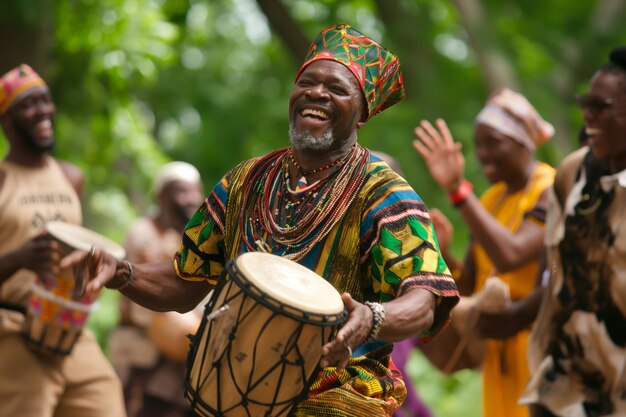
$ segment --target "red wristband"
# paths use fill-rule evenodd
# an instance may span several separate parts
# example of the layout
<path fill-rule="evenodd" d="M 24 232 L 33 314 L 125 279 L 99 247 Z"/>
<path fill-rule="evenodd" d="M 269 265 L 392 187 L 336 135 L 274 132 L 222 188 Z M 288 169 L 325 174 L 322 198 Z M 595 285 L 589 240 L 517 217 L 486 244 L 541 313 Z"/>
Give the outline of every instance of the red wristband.
<path fill-rule="evenodd" d="M 457 190 L 448 194 L 448 198 L 455 207 L 457 207 L 464 203 L 469 196 L 473 192 L 473 187 L 472 183 L 465 179 L 463 179 Z"/>

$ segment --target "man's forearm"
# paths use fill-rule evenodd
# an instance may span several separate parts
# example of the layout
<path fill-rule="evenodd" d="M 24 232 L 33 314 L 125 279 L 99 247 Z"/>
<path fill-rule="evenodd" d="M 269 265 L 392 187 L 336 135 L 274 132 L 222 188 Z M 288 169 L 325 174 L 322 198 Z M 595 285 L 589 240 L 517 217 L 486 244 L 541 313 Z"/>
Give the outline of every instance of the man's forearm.
<path fill-rule="evenodd" d="M 139 264 L 132 264 L 132 276 L 129 283 L 120 291 L 125 295 L 138 304 L 154 311 L 176 311 L 183 313 L 192 310 L 206 295 L 213 288 L 207 281 L 193 282 L 185 281 L 178 277 L 172 261 L 161 263 Z"/>
<path fill-rule="evenodd" d="M 433 293 L 424 289 L 419 288 L 410 291 L 395 299 L 389 302 L 383 303 L 385 310 L 385 320 L 377 338 L 391 342 L 399 341 L 426 331 L 431 328 L 434 320 L 434 315 L 435 297 Z"/>

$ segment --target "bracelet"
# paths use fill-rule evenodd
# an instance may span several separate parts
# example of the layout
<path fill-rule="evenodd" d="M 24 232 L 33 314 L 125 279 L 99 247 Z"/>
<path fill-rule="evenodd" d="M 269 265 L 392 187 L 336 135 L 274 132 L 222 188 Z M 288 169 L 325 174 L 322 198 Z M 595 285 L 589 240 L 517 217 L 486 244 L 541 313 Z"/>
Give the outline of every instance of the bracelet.
<path fill-rule="evenodd" d="M 473 187 L 472 183 L 465 179 L 463 179 L 460 184 L 456 191 L 450 192 L 448 193 L 448 197 L 452 204 L 456 207 L 458 207 L 464 203 L 472 192 L 473 191 Z"/>
<path fill-rule="evenodd" d="M 106 288 L 121 291 L 125 289 L 130 286 L 133 281 L 133 269 L 132 265 L 128 260 L 122 260 L 125 264 L 127 268 L 128 272 L 125 276 L 120 284 L 110 284 L 105 285 Z"/>
<path fill-rule="evenodd" d="M 365 341 L 365 342 L 369 342 L 375 340 L 382 326 L 385 319 L 385 314 L 384 307 L 380 303 L 365 301 L 365 305 L 372 311 L 373 316 L 372 323 L 372 327 L 370 333 Z"/>

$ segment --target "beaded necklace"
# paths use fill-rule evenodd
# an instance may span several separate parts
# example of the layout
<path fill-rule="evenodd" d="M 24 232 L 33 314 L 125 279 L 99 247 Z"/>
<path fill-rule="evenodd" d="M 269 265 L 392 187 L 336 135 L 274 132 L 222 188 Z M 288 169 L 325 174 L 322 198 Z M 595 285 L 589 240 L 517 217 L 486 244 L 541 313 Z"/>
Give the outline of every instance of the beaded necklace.
<path fill-rule="evenodd" d="M 258 163 L 251 171 L 244 185 L 247 189 L 242 204 L 243 209 L 239 219 L 242 241 L 249 251 L 260 250 L 277 253 L 291 260 L 300 260 L 317 244 L 322 241 L 342 217 L 365 181 L 370 152 L 358 145 L 353 147 L 342 163 L 334 163 L 334 168 L 327 177 L 307 186 L 300 190 L 291 190 L 289 186 L 289 175 L 290 149 L 282 149 L 269 155 Z"/>
<path fill-rule="evenodd" d="M 344 164 L 351 152 L 324 166 L 310 170 L 303 170 L 303 169 L 296 160 L 293 153 L 293 148 L 289 148 L 289 159 L 298 172 L 299 176 L 296 187 L 296 191 L 299 191 L 304 188 L 308 185 L 306 175 L 314 174 L 336 166 L 340 166 Z"/>

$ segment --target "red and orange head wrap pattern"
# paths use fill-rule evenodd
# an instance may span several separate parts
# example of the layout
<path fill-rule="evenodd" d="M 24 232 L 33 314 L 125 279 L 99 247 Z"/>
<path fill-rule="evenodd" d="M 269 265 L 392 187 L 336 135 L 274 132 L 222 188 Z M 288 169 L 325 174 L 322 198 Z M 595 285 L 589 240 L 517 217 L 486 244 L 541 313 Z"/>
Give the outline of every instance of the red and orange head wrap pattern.
<path fill-rule="evenodd" d="M 554 135 L 554 127 L 542 118 L 529 101 L 521 94 L 506 88 L 495 91 L 489 98 L 485 106 L 476 118 L 475 122 L 489 126 L 532 150 L 549 140 Z"/>
<path fill-rule="evenodd" d="M 21 64 L 21 65 L 4 74 L 0 79 L 0 115 L 3 115 L 11 105 L 20 95 L 29 90 L 36 87 L 46 87 L 45 81 L 29 66 L 25 64 Z"/>
<path fill-rule="evenodd" d="M 296 80 L 307 66 L 317 60 L 333 60 L 346 66 L 356 77 L 362 89 L 368 108 L 368 119 L 403 99 L 405 94 L 399 59 L 392 53 L 376 42 L 346 24 L 340 24 L 325 29 L 317 36 L 311 45 L 304 62 L 297 75 Z"/>

